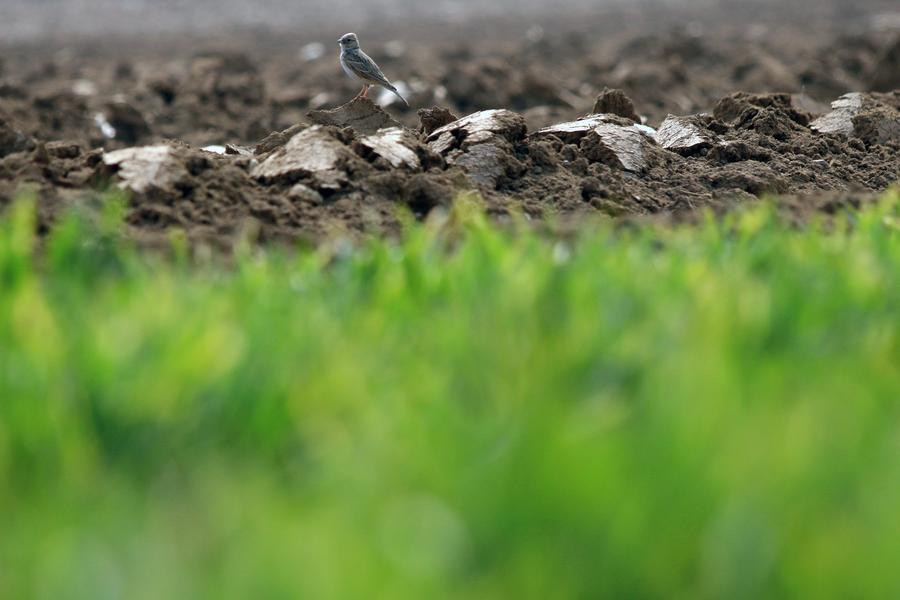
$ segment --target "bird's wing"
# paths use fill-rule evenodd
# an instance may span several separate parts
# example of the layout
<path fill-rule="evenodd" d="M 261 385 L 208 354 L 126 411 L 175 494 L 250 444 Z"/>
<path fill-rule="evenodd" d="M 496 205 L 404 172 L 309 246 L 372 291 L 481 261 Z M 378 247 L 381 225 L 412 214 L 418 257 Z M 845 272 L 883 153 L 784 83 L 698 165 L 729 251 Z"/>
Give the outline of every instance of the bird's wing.
<path fill-rule="evenodd" d="M 391 88 L 393 87 L 376 63 L 367 55 L 363 51 L 344 54 L 344 59 L 348 67 L 361 78 L 368 81 Z"/>

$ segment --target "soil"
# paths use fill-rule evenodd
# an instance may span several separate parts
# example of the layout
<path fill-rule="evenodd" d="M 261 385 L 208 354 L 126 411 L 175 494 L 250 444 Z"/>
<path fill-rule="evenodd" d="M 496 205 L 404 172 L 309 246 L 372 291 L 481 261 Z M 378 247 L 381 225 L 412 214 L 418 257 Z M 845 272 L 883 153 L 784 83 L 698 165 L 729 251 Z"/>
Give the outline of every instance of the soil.
<path fill-rule="evenodd" d="M 0 207 L 26 187 L 38 191 L 41 231 L 48 231 L 64 208 L 84 202 L 108 185 L 130 190 L 130 233 L 142 243 L 165 243 L 174 229 L 184 230 L 191 241 L 225 245 L 250 229 L 263 241 L 318 241 L 339 232 L 355 236 L 399 232 L 402 206 L 420 218 L 451 203 L 461 191 L 477 188 L 493 216 L 522 213 L 535 220 L 586 216 L 689 215 L 702 208 L 724 209 L 774 193 L 794 210 L 831 210 L 865 202 L 900 179 L 900 19 L 875 0 L 846 11 L 837 3 L 772 3 L 766 17 L 750 22 L 743 11 L 655 7 L 653 17 L 633 26 L 637 8 L 586 8 L 570 19 L 506 19 L 484 37 L 489 21 L 463 14 L 466 35 L 448 36 L 446 24 L 424 21 L 400 43 L 394 38 L 403 27 L 374 26 L 363 44 L 411 102 L 409 111 L 386 94 L 346 103 L 359 90 L 339 72 L 330 24 L 299 36 L 277 30 L 220 29 L 194 37 L 94 38 L 79 32 L 7 42 L 0 55 Z"/>

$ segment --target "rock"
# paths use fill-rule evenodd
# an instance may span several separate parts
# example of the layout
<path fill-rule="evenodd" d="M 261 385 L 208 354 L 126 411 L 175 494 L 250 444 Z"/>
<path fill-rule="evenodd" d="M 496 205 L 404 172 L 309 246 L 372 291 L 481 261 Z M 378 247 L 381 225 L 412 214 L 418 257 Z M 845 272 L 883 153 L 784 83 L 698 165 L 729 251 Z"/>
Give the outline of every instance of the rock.
<path fill-rule="evenodd" d="M 458 120 L 458 118 L 447 108 L 437 106 L 432 108 L 418 109 L 418 115 L 420 122 L 420 132 L 427 136 L 436 130 Z"/>
<path fill-rule="evenodd" d="M 10 154 L 30 150 L 35 147 L 35 142 L 30 138 L 14 127 L 10 119 L 9 119 L 0 111 L 0 158 L 4 157 Z"/>
<path fill-rule="evenodd" d="M 640 118 L 635 111 L 634 105 L 631 99 L 621 89 L 616 89 L 604 88 L 597 97 L 592 112 L 595 114 L 614 114 L 638 123 L 640 122 Z"/>
<path fill-rule="evenodd" d="M 477 112 L 435 130 L 425 139 L 433 151 L 446 155 L 450 151 L 457 148 L 463 149 L 482 143 L 497 141 L 504 141 L 510 143 L 521 141 L 525 136 L 527 129 L 523 116 L 504 109 L 496 109 Z"/>
<path fill-rule="evenodd" d="M 655 138 L 658 144 L 663 148 L 685 156 L 693 155 L 712 147 L 717 141 L 707 130 L 697 123 L 696 119 L 690 116 L 675 116 L 669 115 L 657 131 Z"/>
<path fill-rule="evenodd" d="M 363 135 L 370 135 L 376 133 L 379 129 L 395 127 L 401 127 L 400 123 L 396 121 L 386 112 L 370 100 L 365 98 L 357 98 L 342 106 L 331 110 L 319 110 L 308 112 L 307 117 L 315 124 L 344 128 L 349 127 Z"/>
<path fill-rule="evenodd" d="M 295 135 L 283 146 L 277 149 L 263 161 L 252 169 L 251 175 L 264 183 L 282 182 L 291 183 L 306 177 L 311 177 L 317 182 L 320 189 L 339 189 L 346 181 L 344 170 L 347 164 L 355 159 L 355 154 L 323 126 L 317 125 L 303 130 Z"/>
<path fill-rule="evenodd" d="M 364 156 L 373 154 L 382 158 L 395 168 L 404 168 L 414 172 L 422 169 L 422 163 L 417 152 L 420 145 L 418 139 L 402 128 L 396 127 L 381 130 L 375 134 L 363 137 L 354 145 L 361 150 L 360 154 Z"/>
<path fill-rule="evenodd" d="M 180 182 L 188 178 L 189 174 L 184 164 L 176 157 L 174 148 L 166 145 L 150 146 L 124 149 L 104 154 L 102 163 L 107 167 L 113 169 L 120 181 L 119 187 L 138 193 L 144 193 L 154 189 L 166 190 L 170 189 Z"/>
<path fill-rule="evenodd" d="M 869 90 L 880 92 L 889 92 L 896 89 L 900 89 L 900 36 L 898 36 L 892 44 L 886 48 L 877 61 L 868 77 Z"/>
<path fill-rule="evenodd" d="M 874 94 L 848 93 L 832 103 L 832 111 L 816 120 L 810 126 L 813 130 L 821 133 L 838 134 L 858 138 L 868 145 L 875 144 L 900 144 L 900 110 L 886 100 L 885 96 Z"/>

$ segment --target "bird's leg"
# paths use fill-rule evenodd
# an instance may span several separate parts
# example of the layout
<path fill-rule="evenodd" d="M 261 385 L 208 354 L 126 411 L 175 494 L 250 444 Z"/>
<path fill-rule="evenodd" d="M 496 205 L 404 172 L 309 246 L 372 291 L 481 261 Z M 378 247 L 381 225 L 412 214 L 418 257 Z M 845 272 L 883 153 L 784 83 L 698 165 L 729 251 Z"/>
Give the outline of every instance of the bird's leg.
<path fill-rule="evenodd" d="M 366 97 L 365 93 L 366 95 L 369 86 L 367 85 L 366 84 L 354 98 L 354 100 L 359 98 L 363 98 Z"/>
<path fill-rule="evenodd" d="M 370 87 L 369 85 L 365 85 L 363 89 L 362 96 L 362 98 L 364 98 L 368 99 L 368 94 Z"/>

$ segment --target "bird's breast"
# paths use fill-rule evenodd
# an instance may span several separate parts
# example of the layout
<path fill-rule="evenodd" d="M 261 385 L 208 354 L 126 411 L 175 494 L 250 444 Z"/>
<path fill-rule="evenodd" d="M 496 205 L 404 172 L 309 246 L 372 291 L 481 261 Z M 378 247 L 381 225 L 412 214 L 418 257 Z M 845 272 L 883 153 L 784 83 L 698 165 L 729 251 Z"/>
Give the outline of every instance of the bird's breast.
<path fill-rule="evenodd" d="M 360 79 L 347 64 L 345 58 L 345 54 L 346 53 L 342 52 L 340 58 L 340 62 L 343 69 L 346 74 L 352 79 L 356 80 L 360 80 Z"/>

